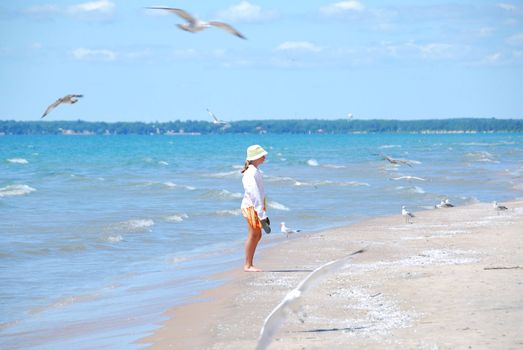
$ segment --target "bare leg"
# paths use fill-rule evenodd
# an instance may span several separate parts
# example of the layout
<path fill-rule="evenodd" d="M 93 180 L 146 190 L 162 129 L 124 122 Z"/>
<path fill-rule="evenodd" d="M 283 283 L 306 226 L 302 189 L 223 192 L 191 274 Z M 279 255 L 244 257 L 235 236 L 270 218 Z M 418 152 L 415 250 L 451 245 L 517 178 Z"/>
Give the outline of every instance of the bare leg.
<path fill-rule="evenodd" d="M 262 236 L 261 229 L 255 229 L 248 225 L 248 235 L 247 239 L 245 243 L 245 258 L 244 271 L 249 272 L 259 272 L 263 270 L 253 267 L 253 260 L 256 248 Z"/>

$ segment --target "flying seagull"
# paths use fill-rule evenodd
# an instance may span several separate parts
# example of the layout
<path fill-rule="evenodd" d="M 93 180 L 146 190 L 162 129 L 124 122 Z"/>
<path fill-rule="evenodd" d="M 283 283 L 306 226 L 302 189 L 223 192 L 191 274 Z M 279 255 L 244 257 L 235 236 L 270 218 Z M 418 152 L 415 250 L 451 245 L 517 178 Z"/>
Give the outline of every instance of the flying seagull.
<path fill-rule="evenodd" d="M 44 114 L 40 117 L 43 118 L 56 107 L 63 103 L 73 104 L 77 102 L 78 102 L 78 98 L 82 98 L 83 96 L 84 95 L 74 94 L 70 94 L 63 97 L 57 99 L 55 102 L 48 106 L 48 107 L 44 113 Z"/>
<path fill-rule="evenodd" d="M 412 162 L 408 160 L 400 159 L 396 159 L 386 155 L 383 155 L 383 159 L 387 160 L 388 161 L 393 164 L 402 164 L 406 165 L 410 167 L 412 167 Z"/>
<path fill-rule="evenodd" d="M 287 314 L 292 313 L 299 315 L 301 312 L 301 306 L 303 293 L 310 289 L 313 285 L 317 283 L 323 278 L 341 268 L 355 255 L 365 252 L 365 249 L 360 249 L 343 258 L 329 262 L 317 268 L 308 275 L 301 281 L 297 287 L 288 293 L 280 303 L 276 306 L 265 320 L 260 333 L 256 350 L 263 350 L 268 347 L 273 337 L 285 320 Z"/>
<path fill-rule="evenodd" d="M 292 233 L 297 233 L 302 231 L 298 229 L 291 229 L 286 226 L 285 222 L 281 222 L 281 233 L 285 233 L 288 238 L 288 235 Z"/>
<path fill-rule="evenodd" d="M 405 219 L 406 224 L 407 223 L 410 223 L 410 218 L 416 217 L 415 216 L 415 215 L 411 213 L 411 212 L 407 210 L 405 206 L 402 206 L 402 212 L 401 210 L 402 215 Z"/>
<path fill-rule="evenodd" d="M 229 124 L 225 121 L 221 120 L 217 117 L 207 108 L 207 111 L 209 114 L 213 119 L 212 123 L 214 124 L 223 125 Z"/>
<path fill-rule="evenodd" d="M 242 39 L 246 39 L 247 38 L 230 25 L 226 23 L 217 21 L 203 21 L 199 20 L 191 15 L 187 12 L 183 10 L 178 8 L 162 7 L 147 7 L 148 9 L 163 10 L 173 13 L 177 15 L 187 21 L 187 23 L 181 24 L 176 25 L 181 29 L 193 33 L 199 32 L 212 26 L 222 29 Z"/>

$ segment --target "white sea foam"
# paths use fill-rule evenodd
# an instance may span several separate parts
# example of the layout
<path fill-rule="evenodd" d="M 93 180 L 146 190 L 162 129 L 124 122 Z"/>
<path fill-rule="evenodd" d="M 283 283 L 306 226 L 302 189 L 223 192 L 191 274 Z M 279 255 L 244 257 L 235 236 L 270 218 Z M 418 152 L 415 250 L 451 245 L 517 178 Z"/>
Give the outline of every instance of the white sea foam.
<path fill-rule="evenodd" d="M 214 213 L 219 216 L 237 216 L 241 215 L 241 209 L 231 209 L 229 210 L 219 210 Z"/>
<path fill-rule="evenodd" d="M 165 161 L 159 161 L 158 164 L 166 166 L 170 165 L 169 164 L 169 163 Z"/>
<path fill-rule="evenodd" d="M 307 163 L 309 166 L 313 166 L 314 167 L 319 166 L 319 164 L 317 160 L 313 159 L 309 159 L 307 162 Z"/>
<path fill-rule="evenodd" d="M 422 194 L 426 193 L 424 189 L 418 186 L 409 187 L 399 186 L 395 188 L 398 190 L 403 191 L 404 191 L 408 193 Z"/>
<path fill-rule="evenodd" d="M 208 197 L 222 199 L 239 199 L 243 198 L 243 194 L 236 192 L 231 192 L 227 190 L 224 189 L 220 190 L 216 190 L 212 189 L 214 190 L 208 190 L 205 196 Z"/>
<path fill-rule="evenodd" d="M 390 144 L 392 145 L 383 145 L 378 148 L 382 149 L 398 148 L 399 148 L 403 147 L 400 145 Z"/>
<path fill-rule="evenodd" d="M 280 203 L 274 201 L 270 201 L 266 204 L 271 208 L 277 210 L 285 211 L 289 211 L 290 209 L 284 205 Z"/>
<path fill-rule="evenodd" d="M 133 233 L 137 233 L 150 231 L 150 227 L 151 227 L 155 224 L 153 220 L 149 219 L 134 219 L 118 223 L 112 225 L 107 229 L 110 231 L 114 231 L 114 230 L 122 232 Z"/>
<path fill-rule="evenodd" d="M 104 239 L 106 242 L 115 243 L 122 241 L 123 239 L 122 235 L 110 235 L 104 238 Z"/>
<path fill-rule="evenodd" d="M 337 169 L 342 169 L 346 168 L 346 166 L 333 164 L 326 164 L 322 166 L 326 168 Z"/>
<path fill-rule="evenodd" d="M 26 159 L 22 158 L 10 158 L 12 159 L 7 159 L 8 162 L 16 164 L 27 164 L 29 163 Z"/>
<path fill-rule="evenodd" d="M 183 188 L 191 191 L 196 189 L 195 187 L 191 186 L 184 185 L 180 185 L 167 181 L 169 182 L 165 182 L 162 184 L 170 188 Z"/>
<path fill-rule="evenodd" d="M 165 220 L 171 222 L 181 222 L 188 218 L 189 217 L 187 214 L 183 213 L 182 214 L 174 215 L 172 215 L 165 217 Z"/>
<path fill-rule="evenodd" d="M 207 175 L 208 176 L 218 178 L 237 177 L 241 177 L 242 175 L 240 171 L 236 170 L 233 171 L 225 172 L 212 173 Z"/>
<path fill-rule="evenodd" d="M 35 191 L 37 190 L 27 185 L 10 185 L 0 189 L 0 197 L 19 196 L 28 194 Z"/>

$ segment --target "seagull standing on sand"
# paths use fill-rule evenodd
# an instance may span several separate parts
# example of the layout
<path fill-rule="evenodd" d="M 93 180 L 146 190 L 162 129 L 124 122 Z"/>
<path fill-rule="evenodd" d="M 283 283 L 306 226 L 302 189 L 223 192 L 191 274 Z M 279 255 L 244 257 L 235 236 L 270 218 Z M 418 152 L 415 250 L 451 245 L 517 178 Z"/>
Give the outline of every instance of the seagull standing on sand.
<path fill-rule="evenodd" d="M 178 8 L 162 7 L 147 7 L 147 9 L 164 10 L 175 14 L 187 21 L 187 23 L 181 24 L 176 25 L 181 29 L 193 33 L 199 32 L 212 26 L 222 29 L 242 39 L 246 39 L 247 38 L 230 25 L 226 23 L 217 21 L 210 21 L 208 22 L 199 20 L 183 10 Z"/>
<path fill-rule="evenodd" d="M 285 233 L 287 237 L 292 233 L 297 233 L 302 231 L 298 229 L 291 229 L 286 226 L 285 222 L 281 222 L 281 233 Z"/>
<path fill-rule="evenodd" d="M 303 316 L 307 316 L 301 310 L 302 297 L 305 292 L 321 279 L 341 268 L 347 263 L 350 258 L 357 254 L 363 253 L 366 249 L 360 249 L 341 259 L 329 262 L 317 268 L 308 275 L 301 281 L 297 287 L 288 293 L 280 303 L 269 315 L 265 320 L 261 331 L 256 350 L 263 350 L 267 348 L 280 327 L 285 320 L 287 314 L 292 313 Z M 305 321 L 300 317 L 301 322 Z"/>
<path fill-rule="evenodd" d="M 410 218 L 416 217 L 415 216 L 415 215 L 411 213 L 411 212 L 407 210 L 405 206 L 402 206 L 402 215 L 405 219 L 406 224 L 407 223 L 410 223 Z"/>
<path fill-rule="evenodd" d="M 78 102 L 78 98 L 82 98 L 83 96 L 84 95 L 76 94 L 70 94 L 63 97 L 57 99 L 55 102 L 48 106 L 48 107 L 44 113 L 41 117 L 42 118 L 43 118 L 50 112 L 55 108 L 61 104 L 65 103 L 72 104 Z"/>
<path fill-rule="evenodd" d="M 435 206 L 437 208 L 447 208 L 454 207 L 454 205 L 450 203 L 449 199 L 442 199 L 440 203 Z"/>
<path fill-rule="evenodd" d="M 508 210 L 508 207 L 507 207 L 503 205 L 498 204 L 497 200 L 496 202 L 495 200 L 493 203 L 494 210 L 495 209 L 498 213 L 499 216 L 499 212 Z"/>

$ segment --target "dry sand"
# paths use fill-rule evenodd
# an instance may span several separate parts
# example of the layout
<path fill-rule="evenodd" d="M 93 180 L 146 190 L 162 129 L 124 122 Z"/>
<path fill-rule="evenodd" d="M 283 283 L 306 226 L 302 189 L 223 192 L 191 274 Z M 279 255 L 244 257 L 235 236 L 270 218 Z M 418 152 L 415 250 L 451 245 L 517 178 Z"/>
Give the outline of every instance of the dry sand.
<path fill-rule="evenodd" d="M 498 214 L 490 204 L 482 203 L 464 207 L 432 210 L 417 213 L 412 224 L 405 224 L 400 215 L 373 219 L 355 225 L 314 234 L 296 234 L 274 246 L 260 250 L 255 259 L 256 265 L 266 271 L 259 273 L 245 273 L 239 268 L 218 277 L 230 279 L 224 285 L 204 292 L 194 303 L 168 311 L 169 320 L 151 336 L 140 341 L 155 349 L 254 349 L 264 320 L 283 297 L 314 269 L 328 261 L 338 259 L 357 249 L 367 247 L 367 251 L 355 257 L 348 265 L 327 277 L 302 297 L 306 318 L 302 324 L 295 314 L 289 315 L 270 345 L 271 349 L 523 349 L 523 200 L 506 203 L 510 210 Z M 275 240 L 274 236 L 264 237 L 264 241 Z"/>

